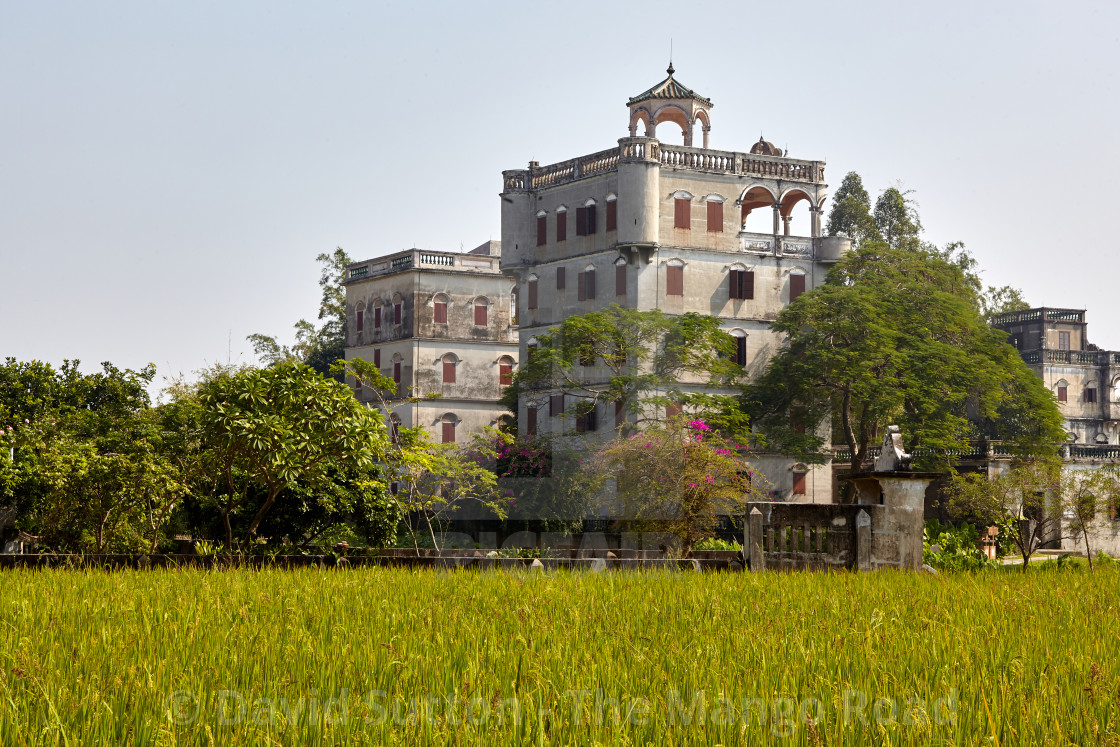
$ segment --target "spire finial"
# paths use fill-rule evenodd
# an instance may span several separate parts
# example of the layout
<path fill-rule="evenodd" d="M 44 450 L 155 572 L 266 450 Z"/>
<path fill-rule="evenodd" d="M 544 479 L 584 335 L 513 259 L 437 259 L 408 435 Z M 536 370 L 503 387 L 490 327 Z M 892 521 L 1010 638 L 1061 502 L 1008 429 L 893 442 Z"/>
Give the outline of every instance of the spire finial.
<path fill-rule="evenodd" d="M 673 66 L 671 60 L 670 62 L 667 71 L 668 75 L 672 76 L 674 74 L 675 70 Z"/>
<path fill-rule="evenodd" d="M 675 71 L 672 63 L 673 49 L 673 41 L 671 37 L 670 42 L 670 56 L 669 65 L 667 69 L 668 76 L 672 76 Z"/>

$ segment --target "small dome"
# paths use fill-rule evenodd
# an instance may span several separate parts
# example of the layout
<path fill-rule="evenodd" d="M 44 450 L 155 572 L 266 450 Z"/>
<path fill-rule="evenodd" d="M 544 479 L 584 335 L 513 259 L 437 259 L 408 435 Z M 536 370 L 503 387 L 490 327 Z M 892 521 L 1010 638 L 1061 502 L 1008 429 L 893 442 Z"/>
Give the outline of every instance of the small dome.
<path fill-rule="evenodd" d="M 779 157 L 783 155 L 783 151 L 777 148 L 771 143 L 765 140 L 760 135 L 760 140 L 750 148 L 750 154 L 774 156 L 778 156 Z"/>

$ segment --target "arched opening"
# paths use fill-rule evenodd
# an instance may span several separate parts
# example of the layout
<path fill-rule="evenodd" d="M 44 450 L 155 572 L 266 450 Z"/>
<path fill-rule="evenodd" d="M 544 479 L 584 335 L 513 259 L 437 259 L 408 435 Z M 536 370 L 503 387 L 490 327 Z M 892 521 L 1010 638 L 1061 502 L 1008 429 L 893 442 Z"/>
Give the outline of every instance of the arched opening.
<path fill-rule="evenodd" d="M 632 113 L 629 128 L 629 133 L 631 137 L 641 136 L 642 137 L 655 137 L 651 133 L 651 120 L 649 111 L 643 108 L 639 108 Z"/>
<path fill-rule="evenodd" d="M 1120 403 L 1120 377 L 1115 378 L 1111 384 L 1112 396 L 1111 398 L 1113 402 Z"/>
<path fill-rule="evenodd" d="M 505 355 L 498 358 L 499 374 L 499 387 L 505 387 L 512 384 L 513 374 L 514 360 L 511 356 Z"/>
<path fill-rule="evenodd" d="M 448 295 L 443 293 L 437 293 L 433 298 L 433 314 L 434 322 L 438 324 L 446 324 L 448 321 L 448 308 L 450 304 L 450 299 Z"/>
<path fill-rule="evenodd" d="M 480 296 L 474 299 L 473 304 L 473 321 L 475 326 L 486 327 L 488 324 L 488 316 L 489 302 L 486 297 Z"/>
<path fill-rule="evenodd" d="M 1055 385 L 1055 394 L 1056 398 L 1059 403 L 1064 403 L 1068 401 L 1068 382 L 1064 379 L 1059 379 Z"/>
<path fill-rule="evenodd" d="M 663 128 L 666 123 L 676 124 L 681 134 L 679 144 L 689 145 L 690 118 L 680 107 L 670 105 L 658 110 L 654 116 L 654 120 L 659 134 L 657 138 L 663 142 L 669 142 L 676 139 L 668 137 Z"/>
<path fill-rule="evenodd" d="M 441 443 L 456 443 L 456 435 L 457 425 L 462 421 L 453 413 L 446 413 L 441 418 Z"/>
<path fill-rule="evenodd" d="M 696 147 L 709 148 L 710 136 L 710 131 L 711 127 L 707 112 L 699 109 L 693 121 L 693 145 Z"/>
<path fill-rule="evenodd" d="M 738 365 L 745 367 L 747 364 L 747 333 L 742 329 L 736 328 L 728 331 L 735 342 L 735 348 L 729 357 L 734 362 Z"/>
<path fill-rule="evenodd" d="M 764 186 L 756 185 L 747 189 L 741 197 L 740 218 L 741 231 L 752 233 L 774 235 L 773 206 L 776 200 L 772 192 Z"/>
<path fill-rule="evenodd" d="M 788 236 L 812 236 L 810 209 L 812 201 L 809 195 L 801 189 L 791 189 L 783 195 L 780 202 L 781 206 L 780 213 L 782 224 L 782 234 Z"/>
<path fill-rule="evenodd" d="M 442 371 L 442 384 L 451 384 L 456 383 L 456 369 L 460 359 L 453 353 L 447 353 L 441 357 Z"/>

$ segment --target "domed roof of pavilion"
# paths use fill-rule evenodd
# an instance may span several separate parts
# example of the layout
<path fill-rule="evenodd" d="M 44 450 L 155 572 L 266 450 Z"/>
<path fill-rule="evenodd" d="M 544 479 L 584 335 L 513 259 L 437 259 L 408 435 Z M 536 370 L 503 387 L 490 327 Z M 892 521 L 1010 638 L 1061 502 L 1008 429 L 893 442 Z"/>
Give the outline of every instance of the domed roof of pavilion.
<path fill-rule="evenodd" d="M 752 146 L 750 150 L 750 154 L 774 156 L 780 157 L 783 156 L 783 151 L 764 139 L 761 135 L 759 141 Z"/>
<path fill-rule="evenodd" d="M 693 100 L 708 108 L 713 106 L 710 100 L 701 96 L 676 80 L 673 76 L 675 72 L 671 62 L 667 70 L 668 77 L 656 85 L 636 96 L 629 99 L 628 107 L 649 100 Z"/>

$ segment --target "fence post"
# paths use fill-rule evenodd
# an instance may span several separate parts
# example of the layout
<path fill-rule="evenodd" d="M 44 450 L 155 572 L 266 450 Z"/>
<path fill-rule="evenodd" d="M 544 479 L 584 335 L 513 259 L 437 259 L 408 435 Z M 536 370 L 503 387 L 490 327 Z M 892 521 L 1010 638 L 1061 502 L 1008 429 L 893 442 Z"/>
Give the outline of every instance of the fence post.
<path fill-rule="evenodd" d="M 745 546 L 749 553 L 749 567 L 752 572 L 758 572 L 765 569 L 763 550 L 762 514 L 758 508 L 754 507 L 750 512 L 747 524 L 748 535 L 745 539 Z"/>
<path fill-rule="evenodd" d="M 857 558 L 856 569 L 860 571 L 871 571 L 871 519 L 866 510 L 861 509 L 856 518 L 856 552 Z"/>

